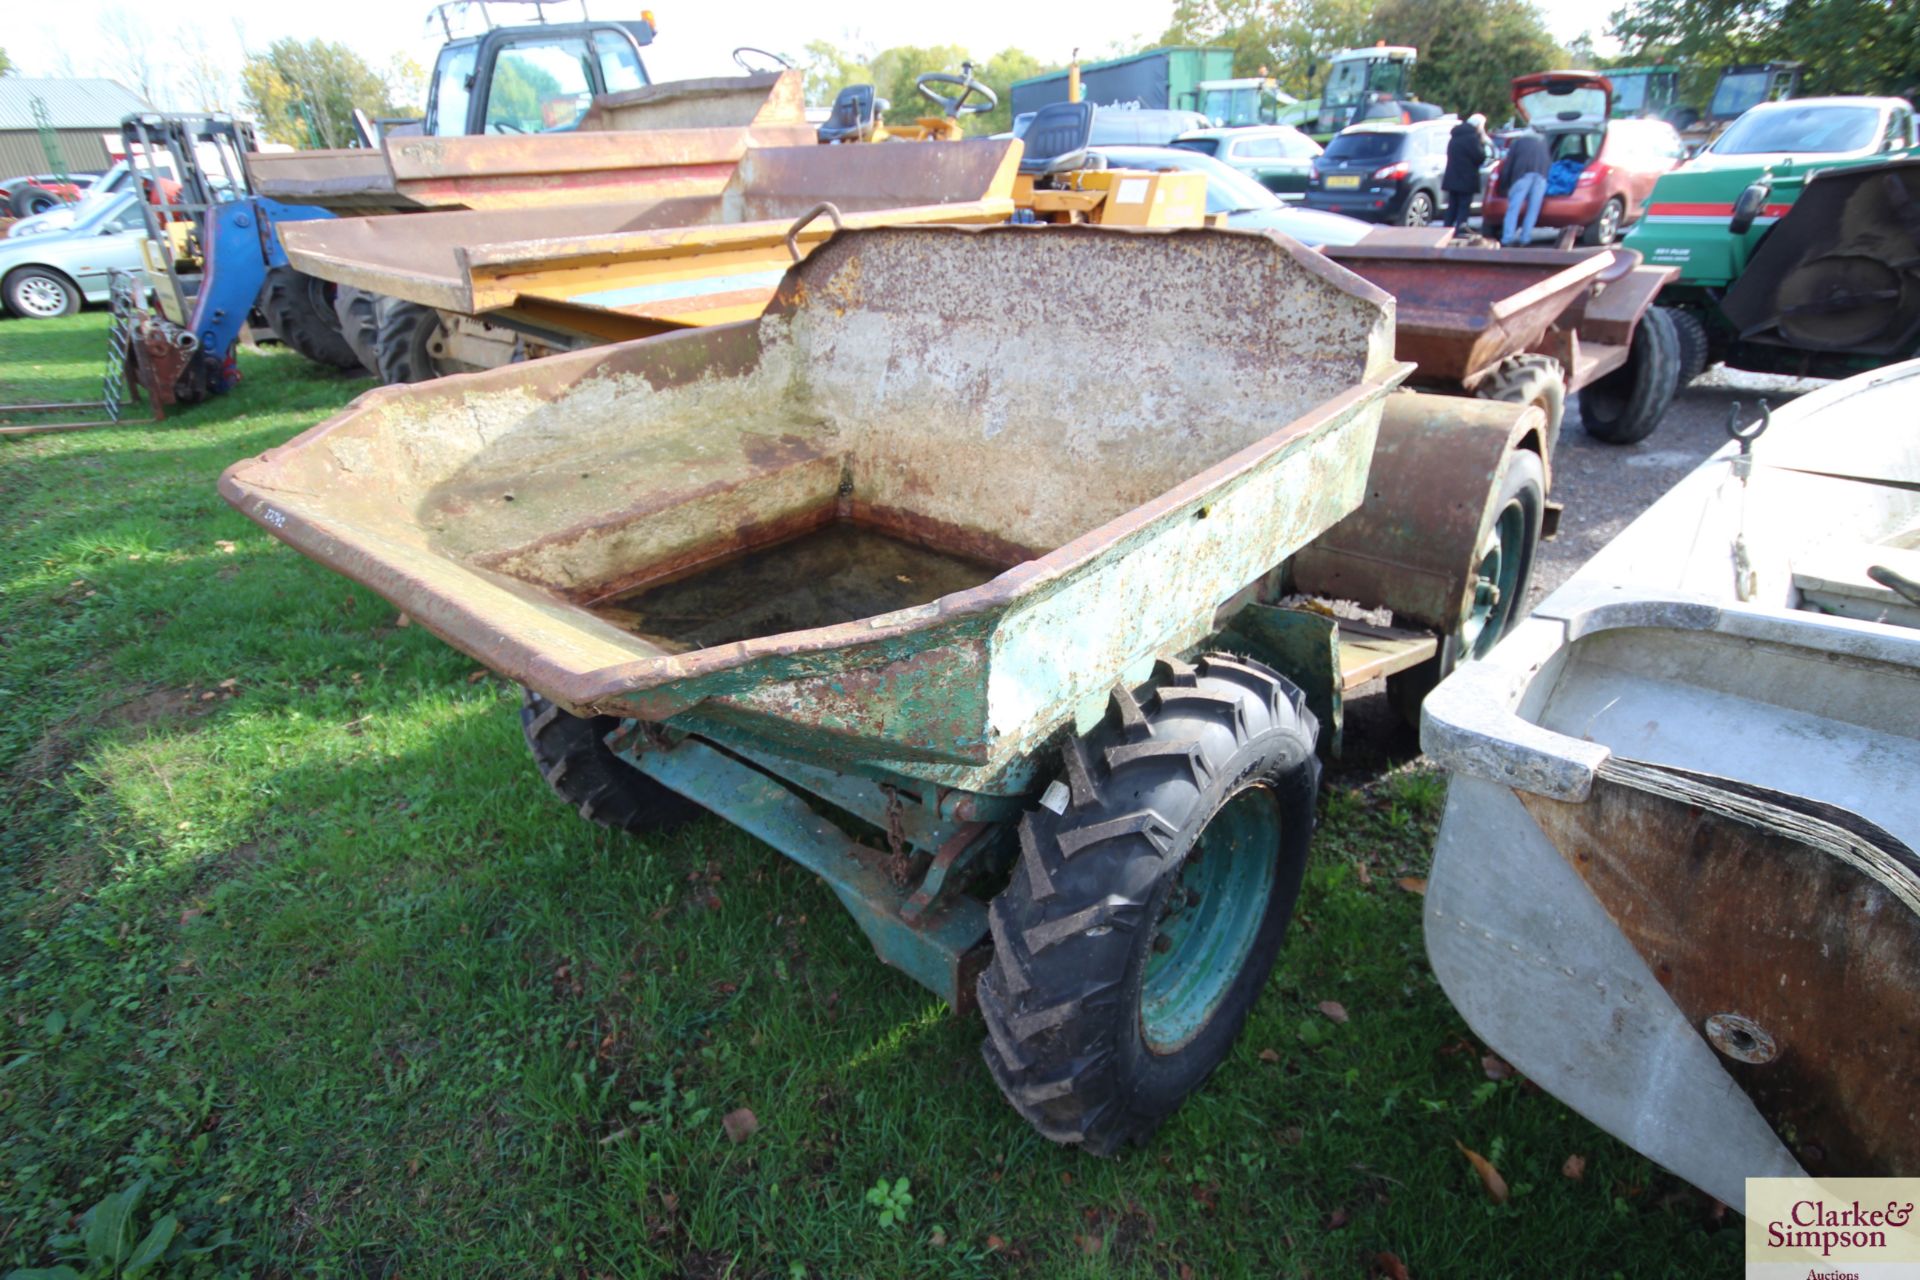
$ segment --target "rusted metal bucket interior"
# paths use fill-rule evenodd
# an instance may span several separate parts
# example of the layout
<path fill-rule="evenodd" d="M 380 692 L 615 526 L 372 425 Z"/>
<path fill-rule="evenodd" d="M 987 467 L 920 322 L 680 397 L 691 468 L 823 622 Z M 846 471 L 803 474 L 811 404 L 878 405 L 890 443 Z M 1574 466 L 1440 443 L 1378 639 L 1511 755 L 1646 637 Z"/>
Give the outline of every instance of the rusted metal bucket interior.
<path fill-rule="evenodd" d="M 1460 383 L 1489 369 L 1504 357 L 1529 348 L 1592 291 L 1597 280 L 1615 265 L 1614 255 L 1602 248 L 1578 257 L 1551 250 L 1435 249 L 1361 244 L 1325 249 L 1329 257 L 1392 294 L 1397 301 L 1396 330 L 1400 357 L 1417 363 L 1422 383 Z"/>
<path fill-rule="evenodd" d="M 703 229 L 760 222 L 786 224 L 824 201 L 846 214 L 936 206 L 965 215 L 968 206 L 992 203 L 976 216 L 1007 217 L 1019 149 L 1016 142 L 975 141 L 908 145 L 767 147 L 750 150 L 721 190 L 709 194 L 547 208 L 443 211 L 400 218 L 347 218 L 286 225 L 281 238 L 294 265 L 320 277 L 468 315 L 498 306 L 525 289 L 544 288 L 540 272 L 568 272 L 560 291 L 577 297 L 609 290 L 624 282 L 619 270 L 647 253 L 726 250 L 725 241 L 707 236 Z M 824 216 L 813 231 L 822 236 L 832 225 Z M 619 307 L 623 300 L 612 294 L 600 306 Z M 704 267 L 724 270 L 730 265 L 720 258 Z M 637 267 L 651 284 L 655 273 Z"/>
<path fill-rule="evenodd" d="M 995 608 L 1095 555 L 1124 553 L 1126 542 L 1171 513 L 1181 486 L 1225 484 L 1234 459 L 1275 452 L 1354 420 L 1354 446 L 1302 452 L 1290 465 L 1301 507 L 1358 500 L 1384 390 L 1405 371 L 1392 360 L 1387 299 L 1307 251 L 1262 235 L 1220 231 L 1150 232 L 1008 227 L 904 228 L 840 234 L 793 271 L 760 322 L 683 333 L 372 394 L 289 445 L 228 473 L 227 496 L 298 544 L 434 622 L 433 600 L 455 605 L 475 634 L 522 638 L 574 669 L 812 629 L 815 644 L 854 643 L 879 627 Z M 1218 521 L 1220 598 L 1250 581 L 1299 541 L 1290 510 L 1259 511 L 1257 527 Z M 635 686 L 685 673 L 672 664 L 623 676 Z M 800 603 L 794 581 L 824 581 L 823 599 Z M 1185 518 L 1207 513 L 1201 496 L 1185 495 Z M 1345 510 L 1314 514 L 1322 529 Z"/>

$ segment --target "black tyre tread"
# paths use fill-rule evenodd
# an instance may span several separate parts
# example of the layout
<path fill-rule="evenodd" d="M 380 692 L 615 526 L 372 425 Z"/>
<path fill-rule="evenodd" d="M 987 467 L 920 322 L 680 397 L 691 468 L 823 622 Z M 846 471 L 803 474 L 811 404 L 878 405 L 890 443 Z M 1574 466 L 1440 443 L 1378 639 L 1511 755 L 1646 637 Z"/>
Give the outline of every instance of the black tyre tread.
<path fill-rule="evenodd" d="M 291 267 L 275 267 L 268 271 L 258 304 L 273 333 L 288 347 L 314 363 L 346 371 L 360 367 L 360 361 L 339 328 L 339 320 L 322 282 Z"/>
<path fill-rule="evenodd" d="M 1175 843 L 1184 824 L 1202 817 L 1210 782 L 1227 789 L 1257 775 L 1279 787 L 1305 787 L 1299 849 L 1302 867 L 1319 767 L 1313 750 L 1319 729 L 1300 692 L 1270 670 L 1245 660 L 1210 655 L 1196 665 L 1162 662 L 1145 705 L 1129 689 L 1114 689 L 1105 721 L 1084 740 L 1070 739 L 1063 750 L 1070 800 L 1066 813 L 1032 809 L 1019 822 L 1022 868 L 988 909 L 994 955 L 977 986 L 987 1031 L 982 1053 L 1003 1095 L 1044 1137 L 1104 1155 L 1149 1136 L 1178 1102 L 1156 1109 L 1130 1091 L 1122 1066 L 1121 1036 L 1136 1034 L 1135 1012 L 1126 996 L 1127 965 L 1155 886 L 1178 865 Z M 1216 1013 L 1230 1043 L 1272 963 L 1250 960 L 1246 1003 Z M 1189 808 L 1178 815 L 1161 812 L 1147 797 L 1166 797 L 1170 790 Z M 1241 771 L 1234 779 L 1220 777 L 1227 767 Z"/>
<path fill-rule="evenodd" d="M 1656 307 L 1649 309 L 1635 329 L 1628 361 L 1624 366 L 1592 384 L 1579 393 L 1582 424 L 1592 437 L 1609 444 L 1633 444 L 1651 436 L 1678 391 L 1681 353 L 1671 313 L 1667 308 Z"/>
<path fill-rule="evenodd" d="M 1548 453 L 1552 452 L 1561 428 L 1567 396 L 1565 373 L 1559 361 L 1550 356 L 1537 353 L 1521 353 L 1506 357 L 1475 387 L 1474 394 L 1477 398 L 1510 403 L 1540 405 L 1547 416 L 1546 441 Z"/>
<path fill-rule="evenodd" d="M 376 328 L 374 342 L 378 376 L 386 384 L 404 384 L 428 381 L 440 376 L 433 363 L 428 344 L 441 323 L 439 315 L 433 308 L 401 299 L 382 296 L 376 306 Z"/>
<path fill-rule="evenodd" d="M 611 829 L 634 833 L 667 829 L 700 814 L 699 807 L 623 762 L 605 745 L 604 736 L 619 725 L 614 717 L 583 718 L 572 715 L 531 689 L 523 689 L 520 724 L 539 773 L 549 788 L 588 821 Z"/>
<path fill-rule="evenodd" d="M 1680 355 L 1678 389 L 1683 390 L 1703 374 L 1710 361 L 1711 342 L 1704 321 L 1695 310 L 1683 307 L 1665 308 L 1673 325 Z"/>
<path fill-rule="evenodd" d="M 379 373 L 376 343 L 378 294 L 352 286 L 342 284 L 337 288 L 333 305 L 342 336 L 352 349 L 361 368 L 375 375 Z"/>

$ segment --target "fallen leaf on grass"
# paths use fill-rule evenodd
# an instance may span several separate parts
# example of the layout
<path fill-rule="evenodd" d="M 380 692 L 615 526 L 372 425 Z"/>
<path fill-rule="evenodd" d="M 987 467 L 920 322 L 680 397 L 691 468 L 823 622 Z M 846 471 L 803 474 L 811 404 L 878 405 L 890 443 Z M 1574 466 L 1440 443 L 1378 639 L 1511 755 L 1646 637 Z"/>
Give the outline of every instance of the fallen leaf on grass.
<path fill-rule="evenodd" d="M 1561 1173 L 1565 1178 L 1576 1181 L 1583 1180 L 1587 1162 L 1585 1156 L 1578 1154 L 1573 1154 L 1568 1156 L 1562 1167 Z"/>
<path fill-rule="evenodd" d="M 736 1144 L 744 1141 L 758 1129 L 758 1120 L 751 1110 L 743 1107 L 730 1112 L 723 1117 L 722 1124 L 727 1137 Z"/>
<path fill-rule="evenodd" d="M 928 1244 L 935 1248 L 944 1248 L 947 1243 L 947 1237 L 943 1229 L 937 1226 L 932 1229 L 928 1237 Z"/>
<path fill-rule="evenodd" d="M 485 679 L 488 673 L 485 669 L 477 669 L 469 674 L 467 680 L 469 684 L 477 683 Z"/>
<path fill-rule="evenodd" d="M 997 1251 L 1005 1248 L 1005 1243 L 1002 1238 L 996 1235 L 990 1234 L 986 1239 L 986 1248 L 990 1251 Z"/>
<path fill-rule="evenodd" d="M 1104 1249 L 1104 1237 L 1084 1234 L 1074 1237 L 1086 1255 L 1097 1255 Z"/>
<path fill-rule="evenodd" d="M 1327 1215 L 1324 1224 L 1327 1230 L 1338 1230 L 1344 1228 L 1350 1221 L 1349 1211 L 1343 1206 L 1338 1206 Z"/>
<path fill-rule="evenodd" d="M 1376 1254 L 1370 1267 L 1370 1274 L 1382 1280 L 1410 1280 L 1409 1273 L 1404 1263 L 1393 1253 L 1384 1251 Z"/>
<path fill-rule="evenodd" d="M 235 553 L 236 548 L 235 543 L 229 540 L 220 539 L 215 541 L 214 545 L 221 553 L 230 555 Z"/>
<path fill-rule="evenodd" d="M 1349 1020 L 1349 1016 L 1343 1005 L 1337 1001 L 1321 1001 L 1317 1006 L 1320 1012 L 1333 1022 L 1337 1024 L 1346 1024 Z"/>
<path fill-rule="evenodd" d="M 1508 1187 L 1503 1177 L 1490 1161 L 1475 1151 L 1467 1148 L 1456 1139 L 1454 1144 L 1468 1160 L 1479 1178 L 1488 1197 L 1494 1204 L 1505 1204 L 1509 1195 Z"/>
<path fill-rule="evenodd" d="M 410 615 L 405 612 L 399 612 L 396 618 L 395 624 L 396 628 L 409 628 L 412 624 Z"/>
<path fill-rule="evenodd" d="M 1268 1063 L 1277 1063 L 1281 1061 L 1281 1055 L 1275 1050 L 1271 1048 L 1267 1048 L 1260 1051 L 1258 1055 L 1260 1061 Z"/>
<path fill-rule="evenodd" d="M 1416 877 L 1408 876 L 1395 879 L 1396 886 L 1407 892 L 1423 896 L 1427 889 L 1427 881 L 1425 877 Z"/>
<path fill-rule="evenodd" d="M 1354 865 L 1357 882 L 1364 888 L 1370 888 L 1373 882 L 1373 878 L 1370 870 L 1366 863 L 1357 861 Z"/>
<path fill-rule="evenodd" d="M 1275 1139 L 1281 1146 L 1290 1148 L 1300 1146 L 1304 1140 L 1304 1130 L 1299 1126 L 1288 1126 L 1276 1132 Z"/>
<path fill-rule="evenodd" d="M 1513 1067 L 1497 1055 L 1490 1052 L 1482 1056 L 1481 1063 L 1485 1075 L 1488 1080 L 1499 1081 L 1507 1079 L 1514 1075 Z"/>

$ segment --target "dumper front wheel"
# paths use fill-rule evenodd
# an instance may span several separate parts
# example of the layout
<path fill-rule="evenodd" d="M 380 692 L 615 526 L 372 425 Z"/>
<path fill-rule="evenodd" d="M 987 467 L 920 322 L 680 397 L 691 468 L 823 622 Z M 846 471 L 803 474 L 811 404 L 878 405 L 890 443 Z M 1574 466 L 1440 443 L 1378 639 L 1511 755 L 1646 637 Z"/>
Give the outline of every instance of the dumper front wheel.
<path fill-rule="evenodd" d="M 605 737 L 621 723 L 614 717 L 583 718 L 570 714 L 538 693 L 523 688 L 521 719 L 523 733 L 541 775 L 549 788 L 586 820 L 608 828 L 634 833 L 670 828 L 698 815 L 700 808 L 622 761 L 605 745 Z"/>
<path fill-rule="evenodd" d="M 1317 725 L 1297 687 L 1250 660 L 1211 655 L 1196 666 L 1163 662 L 1145 699 L 1117 687 L 1102 725 L 1067 744 L 1065 776 L 1020 823 L 1020 864 L 989 912 L 995 953 L 977 988 L 988 1033 L 982 1052 L 1003 1094 L 1044 1136 L 1103 1155 L 1147 1138 L 1226 1056 L 1277 957 L 1304 874 L 1318 782 Z"/>

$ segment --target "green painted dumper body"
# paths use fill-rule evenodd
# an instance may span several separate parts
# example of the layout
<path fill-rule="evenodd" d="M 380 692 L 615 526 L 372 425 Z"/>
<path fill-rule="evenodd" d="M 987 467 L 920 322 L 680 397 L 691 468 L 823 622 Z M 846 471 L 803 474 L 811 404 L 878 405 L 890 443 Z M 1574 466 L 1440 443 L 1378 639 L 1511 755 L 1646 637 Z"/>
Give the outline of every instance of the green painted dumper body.
<path fill-rule="evenodd" d="M 1291 558 L 1363 504 L 1389 398 L 1411 367 L 1395 360 L 1391 298 L 1318 254 L 1263 233 L 927 225 L 839 233 L 790 271 L 763 317 L 368 394 L 287 445 L 231 467 L 221 482 L 228 501 L 302 552 L 373 588 L 452 645 L 573 712 L 621 718 L 608 744 L 637 768 L 777 846 L 831 883 L 887 960 L 960 1005 L 987 936 L 985 903 L 959 890 L 983 869 L 1004 871 L 1011 819 L 1045 786 L 1063 736 L 1093 724 L 1113 687 L 1143 682 L 1156 660 L 1200 653 L 1232 623 L 1307 655 L 1309 698 L 1338 700 L 1342 670 L 1331 620 L 1272 607 Z M 1487 474 L 1475 475 L 1466 502 L 1429 492 L 1435 516 L 1397 522 L 1422 549 L 1455 538 L 1463 576 L 1484 536 Z M 1451 425 L 1493 441 L 1483 472 L 1537 411 L 1433 397 Z M 890 851 L 856 839 L 812 807 L 819 799 L 889 832 Z M 1315 570 L 1391 562 L 1360 531 Z M 1426 573 L 1420 589 L 1470 597 L 1470 577 Z M 1429 634 L 1394 652 L 1416 660 L 1435 651 Z M 859 604 L 833 611 L 848 581 Z"/>

